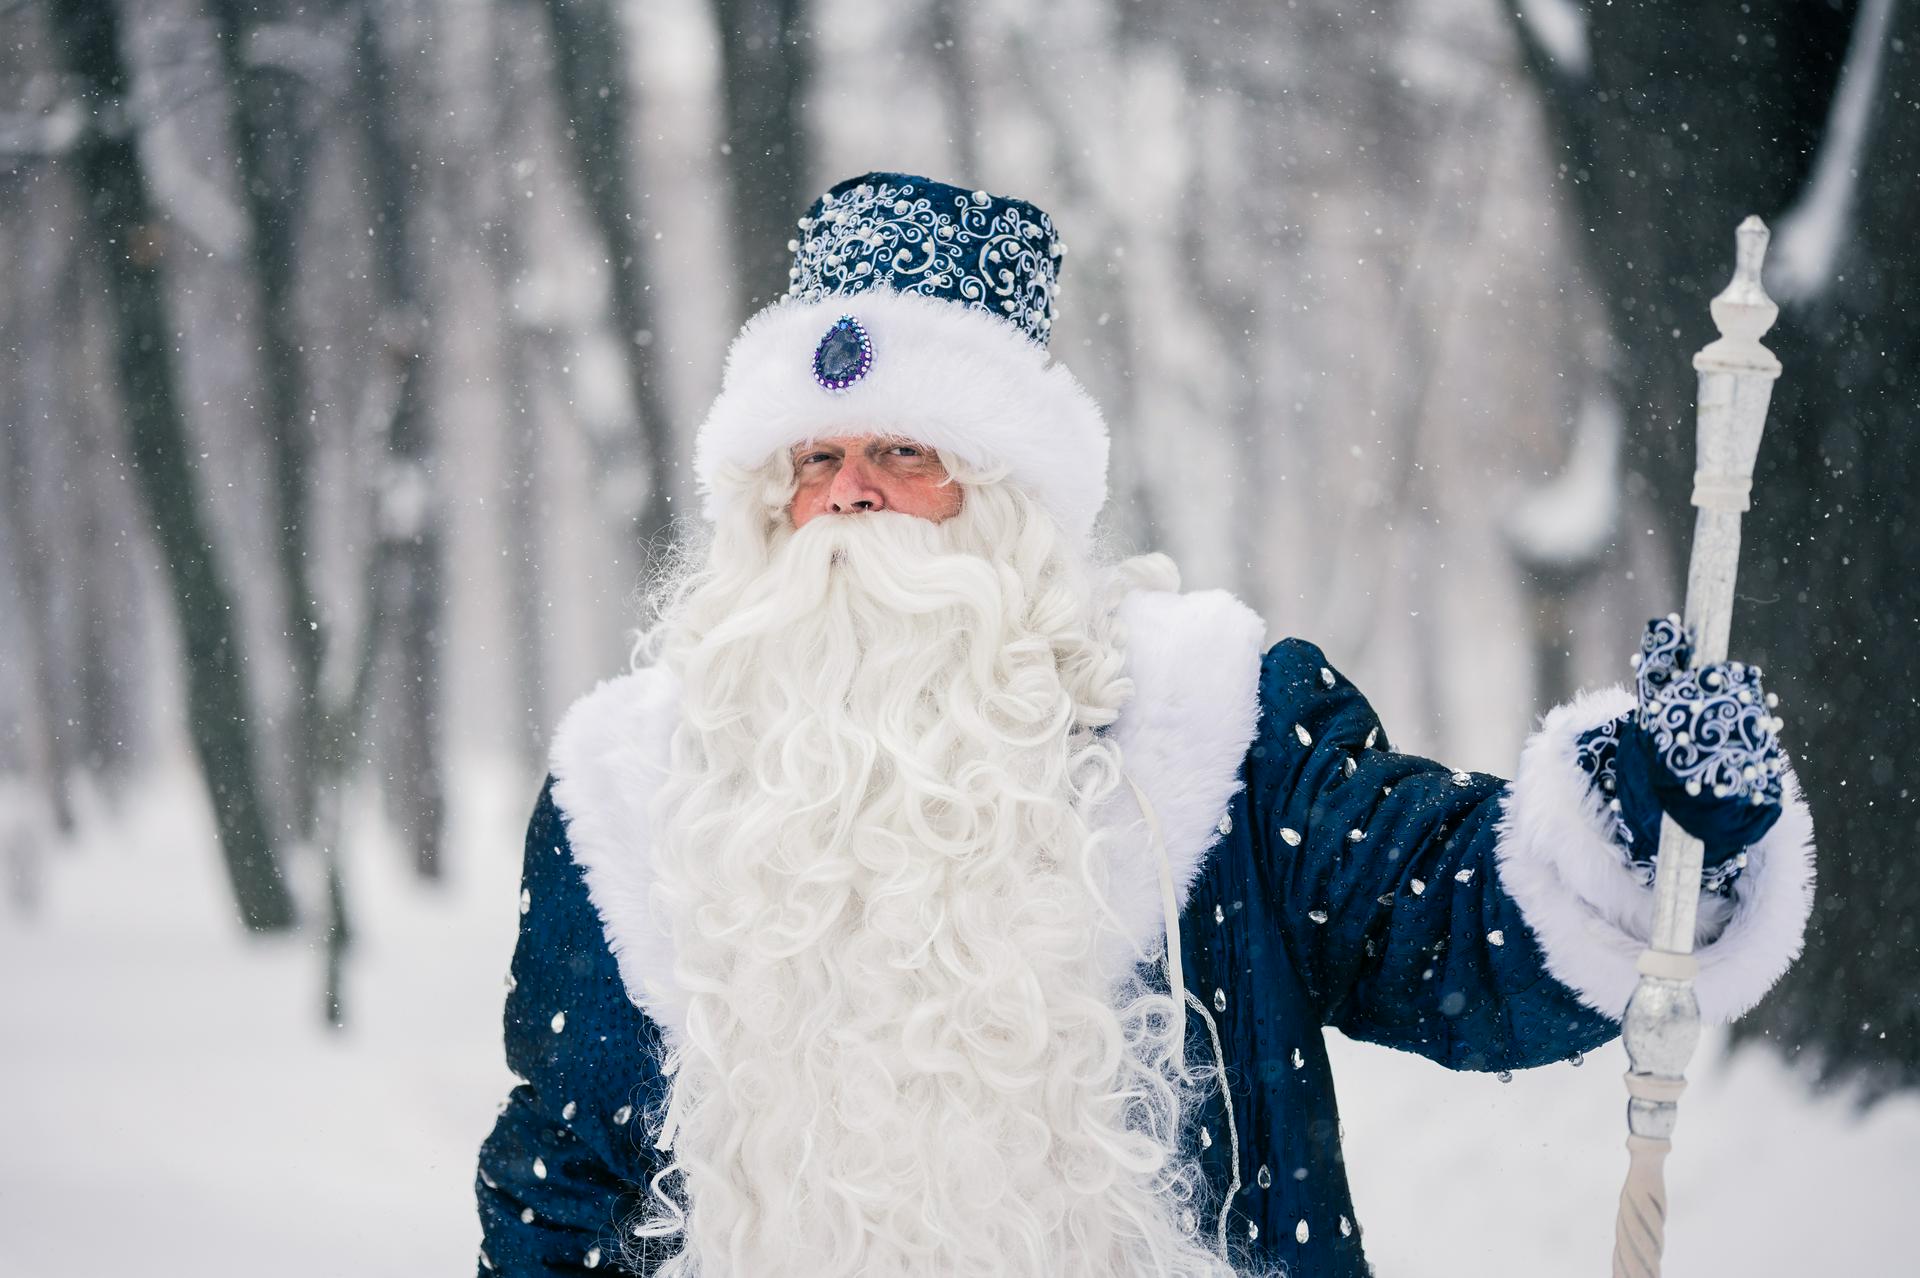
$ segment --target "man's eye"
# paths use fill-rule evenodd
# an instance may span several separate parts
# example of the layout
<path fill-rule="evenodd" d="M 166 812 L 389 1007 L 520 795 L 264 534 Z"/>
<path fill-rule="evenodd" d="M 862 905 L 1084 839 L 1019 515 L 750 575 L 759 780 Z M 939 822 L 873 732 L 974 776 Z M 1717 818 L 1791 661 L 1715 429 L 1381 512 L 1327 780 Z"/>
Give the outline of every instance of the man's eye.
<path fill-rule="evenodd" d="M 805 466 L 810 464 L 832 460 L 831 455 L 817 452 L 803 455 L 796 459 L 796 465 Z"/>

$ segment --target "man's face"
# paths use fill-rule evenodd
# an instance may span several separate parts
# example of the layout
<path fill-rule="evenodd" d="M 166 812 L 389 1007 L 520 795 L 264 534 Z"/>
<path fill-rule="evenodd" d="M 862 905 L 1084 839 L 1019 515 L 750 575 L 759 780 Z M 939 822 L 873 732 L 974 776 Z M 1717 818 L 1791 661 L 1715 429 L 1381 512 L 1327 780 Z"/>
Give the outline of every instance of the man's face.
<path fill-rule="evenodd" d="M 791 450 L 797 488 L 787 511 L 796 530 L 819 514 L 850 514 L 887 510 L 941 522 L 960 512 L 964 489 L 952 479 L 936 450 L 901 436 L 853 435 L 824 438 L 805 442 Z"/>

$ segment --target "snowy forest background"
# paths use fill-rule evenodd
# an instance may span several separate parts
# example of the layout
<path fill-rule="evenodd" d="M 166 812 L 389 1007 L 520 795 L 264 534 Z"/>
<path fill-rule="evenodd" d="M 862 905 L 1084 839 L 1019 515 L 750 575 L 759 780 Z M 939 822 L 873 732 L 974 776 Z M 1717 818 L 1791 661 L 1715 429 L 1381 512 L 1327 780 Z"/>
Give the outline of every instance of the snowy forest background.
<path fill-rule="evenodd" d="M 624 662 L 648 560 L 690 498 L 685 459 L 733 329 L 781 288 L 791 221 L 830 182 L 874 168 L 920 172 L 1035 200 L 1070 243 L 1054 348 L 1104 404 L 1114 436 L 1113 543 L 1172 552 L 1191 586 L 1236 589 L 1282 634 L 1311 637 L 1371 695 L 1402 747 L 1505 774 L 1534 715 L 1579 686 L 1620 679 L 1645 617 L 1677 608 L 1690 516 L 1692 370 L 1745 213 L 1770 221 L 1779 381 L 1749 516 L 1734 651 L 1767 667 L 1821 834 L 1821 892 L 1804 962 L 1750 1018 L 1697 1056 L 1673 1162 L 1673 1272 L 1885 1272 L 1920 1184 L 1920 823 L 1914 786 L 1920 259 L 1911 234 L 1920 160 L 1920 5 L 1894 0 L 1585 5 L 1579 0 L 1214 0 L 974 0 L 0 0 L 0 967 L 0 1272 L 23 1276 L 121 1273 L 418 1274 L 472 1263 L 471 1157 L 510 1081 L 498 1054 L 499 983 L 513 941 L 520 838 L 557 713 Z M 1346 1046 L 1339 1064 L 1357 1204 L 1383 1274 L 1575 1273 L 1602 1266 L 1621 1168 L 1619 1055 L 1497 1083 Z"/>

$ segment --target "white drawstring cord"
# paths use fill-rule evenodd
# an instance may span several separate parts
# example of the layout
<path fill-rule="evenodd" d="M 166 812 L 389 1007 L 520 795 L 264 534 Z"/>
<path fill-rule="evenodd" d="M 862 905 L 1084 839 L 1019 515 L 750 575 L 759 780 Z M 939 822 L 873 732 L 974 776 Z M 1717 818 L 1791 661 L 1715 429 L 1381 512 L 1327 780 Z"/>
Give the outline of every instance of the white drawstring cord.
<path fill-rule="evenodd" d="M 1175 886 L 1155 810 L 1141 787 L 1128 775 L 1126 779 L 1146 822 L 1150 841 L 1155 854 L 1163 905 L 1166 946 L 1166 965 L 1171 996 L 1182 1011 L 1182 1024 L 1175 1038 L 1174 1060 L 1180 1074 L 1185 1074 L 1185 1056 L 1184 1009 L 1187 997 L 1185 986 Z"/>
<path fill-rule="evenodd" d="M 1126 780 L 1145 819 L 1157 863 L 1165 922 L 1166 960 L 1170 993 L 1182 1010 L 1182 1023 L 1176 1034 L 1174 1058 L 1180 1078 L 1185 1076 L 1185 1048 L 1184 1009 L 1189 1006 L 1199 1013 L 1207 1029 L 1214 1056 L 1214 1071 L 1221 1095 L 1229 1139 L 1230 1183 L 1220 1211 L 1217 1234 L 1222 1259 L 1228 1255 L 1227 1233 L 1230 1212 L 1241 1185 L 1237 1126 L 1225 1068 L 1221 1039 L 1215 1021 L 1203 1002 L 1185 987 L 1179 924 L 1179 911 L 1170 863 L 1155 811 L 1142 788 L 1128 775 Z"/>

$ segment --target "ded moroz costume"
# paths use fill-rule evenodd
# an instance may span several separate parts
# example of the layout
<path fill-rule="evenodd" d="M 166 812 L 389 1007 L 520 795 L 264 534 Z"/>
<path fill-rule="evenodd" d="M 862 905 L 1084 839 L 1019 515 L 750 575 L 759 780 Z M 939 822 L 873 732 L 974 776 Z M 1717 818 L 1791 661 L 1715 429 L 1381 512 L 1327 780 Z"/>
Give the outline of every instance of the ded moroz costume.
<path fill-rule="evenodd" d="M 1689 667 L 1686 633 L 1671 619 L 1649 627 L 1633 688 L 1588 693 L 1546 714 L 1507 781 L 1396 752 L 1368 701 L 1313 644 L 1292 637 L 1265 649 L 1265 623 L 1227 593 L 1135 589 L 1117 603 L 1132 695 L 1097 735 L 1112 743 L 1138 798 L 1104 805 L 1107 902 L 1122 940 L 1099 957 L 1117 991 L 1133 978 L 1185 995 L 1188 1082 L 1176 1141 L 1195 1173 L 1175 1214 L 1200 1245 L 1240 1271 L 1332 1277 L 1368 1272 L 1345 1174 L 1324 1029 L 1423 1055 L 1450 1069 L 1501 1072 L 1569 1059 L 1614 1037 L 1649 929 L 1651 861 L 1662 806 L 1708 843 L 1697 993 L 1709 1021 L 1736 1017 L 1769 989 L 1798 951 L 1812 896 L 1812 831 L 1753 667 Z M 658 794 L 673 767 L 683 688 L 658 664 L 604 683 L 566 714 L 527 836 L 520 928 L 505 1011 L 508 1062 L 520 1078 L 480 1156 L 481 1272 L 524 1274 L 651 1268 L 666 1253 L 631 1231 L 672 1162 L 672 1053 L 689 1035 L 695 995 L 678 976 L 676 930 L 658 893 Z M 873 173 L 835 187 L 801 219 L 789 293 L 745 325 L 695 450 L 710 519 L 746 497 L 735 477 L 802 441 L 883 428 L 1006 476 L 1083 545 L 1106 498 L 1106 432 L 1096 405 L 1046 348 L 1064 249 L 1048 216 L 1030 204 L 899 174 Z"/>

